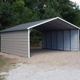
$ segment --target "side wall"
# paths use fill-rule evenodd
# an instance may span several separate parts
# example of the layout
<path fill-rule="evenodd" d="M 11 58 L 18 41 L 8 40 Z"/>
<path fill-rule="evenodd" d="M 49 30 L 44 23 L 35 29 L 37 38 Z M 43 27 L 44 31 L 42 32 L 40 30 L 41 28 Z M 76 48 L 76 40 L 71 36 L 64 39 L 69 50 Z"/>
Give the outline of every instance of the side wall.
<path fill-rule="evenodd" d="M 14 54 L 22 56 L 26 56 L 24 57 L 28 56 L 28 31 L 17 31 L 15 32 L 1 33 L 1 52 L 10 53 L 10 54 Z"/>
<path fill-rule="evenodd" d="M 49 49 L 55 49 L 60 50 L 73 51 L 79 51 L 79 30 L 65 30 L 63 31 L 55 31 L 43 32 L 42 43 L 42 48 Z"/>

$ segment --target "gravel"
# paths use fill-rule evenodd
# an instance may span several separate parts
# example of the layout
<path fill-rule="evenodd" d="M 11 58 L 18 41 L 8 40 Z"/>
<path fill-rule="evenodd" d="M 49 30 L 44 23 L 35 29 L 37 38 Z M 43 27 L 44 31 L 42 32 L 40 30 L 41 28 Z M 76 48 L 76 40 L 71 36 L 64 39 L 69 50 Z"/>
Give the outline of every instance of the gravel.
<path fill-rule="evenodd" d="M 39 66 L 27 64 L 20 63 L 18 64 L 17 65 L 16 69 L 14 69 L 6 73 L 4 72 L 0 74 L 1 75 L 7 75 L 5 76 L 6 80 L 53 80 L 51 79 L 56 80 L 80 80 L 80 69 L 71 68 L 67 67 L 53 67 L 53 68 L 49 66 L 41 68 L 43 67 L 41 66 Z"/>
<path fill-rule="evenodd" d="M 44 53 L 40 52 L 41 51 L 36 51 L 36 53 L 32 54 L 32 57 L 30 59 L 16 56 L 14 55 L 5 54 L 1 53 L 0 54 L 13 59 L 13 58 L 17 58 L 18 59 L 17 61 L 16 68 L 13 69 L 8 72 L 4 72 L 0 73 L 0 75 L 5 75 L 5 80 L 80 80 L 80 52 L 73 52 L 57 51 L 52 52 L 54 51 L 49 52 L 51 51 L 44 51 Z"/>

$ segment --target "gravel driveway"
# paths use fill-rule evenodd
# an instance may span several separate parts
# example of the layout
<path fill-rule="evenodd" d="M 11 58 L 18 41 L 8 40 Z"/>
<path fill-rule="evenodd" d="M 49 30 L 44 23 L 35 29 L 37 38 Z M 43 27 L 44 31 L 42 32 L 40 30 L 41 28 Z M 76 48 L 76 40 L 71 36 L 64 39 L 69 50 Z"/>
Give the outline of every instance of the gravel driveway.
<path fill-rule="evenodd" d="M 46 52 L 45 49 L 43 54 L 40 54 L 42 53 L 38 50 L 37 49 L 36 54 L 33 50 L 32 57 L 29 59 L 25 58 L 12 55 L 4 54 L 0 53 L 1 54 L 6 56 L 7 57 L 16 58 L 18 59 L 17 63 L 18 62 L 16 65 L 16 68 L 12 70 L 11 70 L 8 72 L 4 72 L 0 73 L 0 75 L 6 75 L 5 78 L 6 76 L 6 80 L 53 80 L 51 79 L 56 80 L 80 80 L 80 52 L 73 52 L 57 51 L 53 51 L 55 52 L 47 50 Z"/>

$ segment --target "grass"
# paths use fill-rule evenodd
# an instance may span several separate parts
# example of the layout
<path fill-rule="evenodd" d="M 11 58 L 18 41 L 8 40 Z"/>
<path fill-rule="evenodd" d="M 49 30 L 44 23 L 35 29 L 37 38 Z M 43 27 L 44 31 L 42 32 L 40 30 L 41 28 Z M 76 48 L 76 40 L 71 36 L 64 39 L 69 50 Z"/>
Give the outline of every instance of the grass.
<path fill-rule="evenodd" d="M 6 63 L 4 59 L 0 58 L 0 68 L 2 68 Z M 4 78 L 5 80 L 4 75 L 0 75 L 0 80 L 4 80 Z"/>
<path fill-rule="evenodd" d="M 5 79 L 4 76 L 0 75 L 0 80 L 4 80 Z"/>
<path fill-rule="evenodd" d="M 6 71 L 6 73 L 9 69 L 9 66 L 11 69 L 11 67 L 16 65 L 16 63 L 12 61 L 15 61 L 9 58 L 3 57 L 5 56 L 0 56 L 0 72 Z M 0 75 L 0 80 L 6 80 L 5 77 L 7 75 Z"/>
<path fill-rule="evenodd" d="M 3 67 L 6 63 L 4 59 L 0 59 L 0 67 Z"/>

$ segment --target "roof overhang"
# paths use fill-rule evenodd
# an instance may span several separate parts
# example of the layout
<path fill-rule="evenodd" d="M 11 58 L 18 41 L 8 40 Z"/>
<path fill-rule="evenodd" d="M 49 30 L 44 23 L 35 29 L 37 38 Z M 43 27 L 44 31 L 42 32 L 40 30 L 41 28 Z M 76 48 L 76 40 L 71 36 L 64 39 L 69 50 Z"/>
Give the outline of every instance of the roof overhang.
<path fill-rule="evenodd" d="M 76 29 L 80 29 L 80 28 L 73 24 L 59 17 L 54 18 L 50 19 L 44 21 L 32 26 L 31 26 L 26 29 L 31 29 L 32 28 L 36 29 L 40 31 L 44 31 L 55 30 L 63 30 Z"/>
<path fill-rule="evenodd" d="M 0 31 L 0 33 L 7 32 L 18 31 L 32 29 L 33 28 L 39 30 L 39 31 L 43 31 L 56 30 L 66 30 L 75 29 L 79 29 L 80 31 L 80 28 L 73 24 L 59 17 L 55 17 L 57 18 L 54 18 L 43 20 L 32 22 L 18 25 L 4 30 Z"/>

